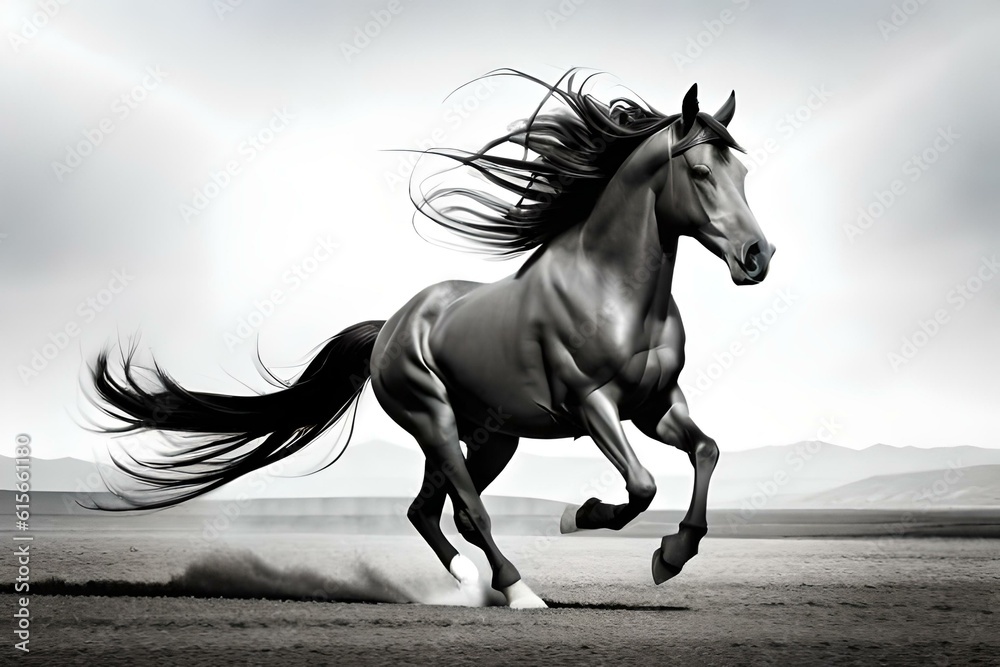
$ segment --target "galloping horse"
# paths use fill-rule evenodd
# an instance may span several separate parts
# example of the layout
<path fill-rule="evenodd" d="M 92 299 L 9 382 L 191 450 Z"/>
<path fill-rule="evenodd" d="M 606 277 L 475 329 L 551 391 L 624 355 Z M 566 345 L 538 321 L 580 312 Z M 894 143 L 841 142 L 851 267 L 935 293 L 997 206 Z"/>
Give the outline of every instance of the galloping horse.
<path fill-rule="evenodd" d="M 679 573 L 707 532 L 706 505 L 709 482 L 719 456 L 717 444 L 694 424 L 677 381 L 684 362 L 684 330 L 670 289 L 680 235 L 692 236 L 726 263 L 736 285 L 762 282 L 775 248 L 767 242 L 747 204 L 744 189 L 745 168 L 729 149 L 742 150 L 726 129 L 735 112 L 735 93 L 712 115 L 699 111 L 696 85 L 684 96 L 681 114 L 667 115 L 625 97 L 603 103 L 587 92 L 573 69 L 553 85 L 513 70 L 501 70 L 491 75 L 519 76 L 546 87 L 547 93 L 532 115 L 476 153 L 434 148 L 428 152 L 454 160 L 486 179 L 495 191 L 440 187 L 414 200 L 419 213 L 482 250 L 505 256 L 535 250 L 515 275 L 491 284 L 452 280 L 425 288 L 386 321 L 368 321 L 347 328 L 330 339 L 297 379 L 275 392 L 256 396 L 232 396 L 187 391 L 156 365 L 151 379 L 137 376 L 131 351 L 122 357 L 123 375 L 110 372 L 107 349 L 100 353 L 92 373 L 101 409 L 122 423 L 107 432 L 146 430 L 199 434 L 200 438 L 173 444 L 159 460 L 113 459 L 136 489 L 116 491 L 127 509 L 166 507 L 180 503 L 295 453 L 351 412 L 368 380 L 384 410 L 415 438 L 427 459 L 423 491 L 406 515 L 452 575 L 463 585 L 478 581 L 477 569 L 443 535 L 440 524 L 446 493 L 452 499 L 460 535 L 484 551 L 492 570 L 492 584 L 514 608 L 544 607 L 494 541 L 481 495 L 514 455 L 519 438 L 574 438 L 589 435 L 624 478 L 629 502 L 613 506 L 594 498 L 562 515 L 560 530 L 621 529 L 649 506 L 656 489 L 652 475 L 638 462 L 621 425 L 630 419 L 643 434 L 686 452 L 695 470 L 691 505 L 676 534 L 665 536 L 652 558 L 652 574 L 657 585 Z M 496 148 L 524 150 L 521 159 L 497 154 Z M 543 113 L 543 103 L 554 100 L 561 108 Z"/>

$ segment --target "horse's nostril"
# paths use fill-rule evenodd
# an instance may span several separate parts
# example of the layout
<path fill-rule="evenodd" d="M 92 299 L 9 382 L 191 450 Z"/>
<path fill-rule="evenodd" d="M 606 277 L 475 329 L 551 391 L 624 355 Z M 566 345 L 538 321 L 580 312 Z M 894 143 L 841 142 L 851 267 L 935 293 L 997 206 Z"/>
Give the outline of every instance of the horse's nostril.
<path fill-rule="evenodd" d="M 742 267 L 749 278 L 756 281 L 762 277 L 766 269 L 766 261 L 760 247 L 759 242 L 752 242 L 745 247 Z"/>

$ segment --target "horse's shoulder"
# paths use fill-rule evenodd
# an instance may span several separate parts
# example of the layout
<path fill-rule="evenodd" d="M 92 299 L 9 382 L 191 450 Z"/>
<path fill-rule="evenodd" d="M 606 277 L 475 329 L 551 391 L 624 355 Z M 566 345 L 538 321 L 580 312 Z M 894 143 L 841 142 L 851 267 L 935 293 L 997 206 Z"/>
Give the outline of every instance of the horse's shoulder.
<path fill-rule="evenodd" d="M 444 306 L 484 285 L 484 283 L 462 280 L 448 280 L 430 285 L 419 292 L 411 299 L 411 303 L 423 306 L 438 307 Z"/>

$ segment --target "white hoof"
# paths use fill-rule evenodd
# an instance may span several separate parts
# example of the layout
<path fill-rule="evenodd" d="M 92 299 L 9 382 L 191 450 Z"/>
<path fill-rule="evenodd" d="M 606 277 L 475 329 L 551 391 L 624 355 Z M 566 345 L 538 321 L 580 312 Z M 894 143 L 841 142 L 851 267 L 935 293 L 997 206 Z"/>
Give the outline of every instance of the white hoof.
<path fill-rule="evenodd" d="M 546 604 L 543 600 L 533 593 L 529 587 L 521 579 L 515 583 L 502 591 L 507 601 L 508 606 L 513 609 L 536 609 L 547 608 Z"/>
<path fill-rule="evenodd" d="M 452 560 L 449 566 L 449 571 L 456 580 L 463 586 L 473 585 L 479 582 L 479 573 L 477 568 L 470 559 L 458 553 Z"/>
<path fill-rule="evenodd" d="M 576 514 L 579 508 L 572 506 L 567 506 L 562 515 L 560 521 L 560 533 L 565 534 L 576 532 L 579 530 L 576 523 Z"/>

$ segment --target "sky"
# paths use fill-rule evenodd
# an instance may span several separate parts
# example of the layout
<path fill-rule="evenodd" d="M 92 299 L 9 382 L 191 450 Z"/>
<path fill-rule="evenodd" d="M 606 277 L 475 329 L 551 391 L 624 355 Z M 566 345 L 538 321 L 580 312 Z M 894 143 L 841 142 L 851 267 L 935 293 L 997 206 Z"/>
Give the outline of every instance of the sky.
<path fill-rule="evenodd" d="M 193 389 L 233 393 L 265 388 L 252 362 L 257 346 L 265 363 L 288 376 L 324 338 L 362 319 L 385 319 L 425 285 L 452 278 L 493 281 L 517 270 L 520 260 L 500 262 L 433 246 L 414 233 L 406 188 L 410 155 L 389 150 L 441 146 L 475 149 L 533 110 L 540 89 L 508 79 L 458 86 L 498 67 L 513 67 L 551 81 L 573 65 L 609 72 L 594 92 L 613 96 L 629 90 L 662 111 L 674 114 L 691 83 L 698 83 L 702 109 L 714 112 L 735 88 L 738 108 L 729 130 L 748 151 L 747 198 L 766 236 L 778 249 L 764 284 L 737 288 L 724 264 L 690 238 L 682 240 L 673 289 L 687 330 L 687 365 L 681 376 L 694 419 L 728 451 L 818 439 L 844 446 L 1000 446 L 993 410 L 999 403 L 997 332 L 1000 328 L 997 128 L 1000 9 L 994 2 L 614 2 L 280 2 L 218 0 L 39 3 L 11 0 L 2 5 L 0 161 L 1 452 L 12 452 L 19 433 L 29 436 L 34 456 L 88 458 L 108 440 L 81 427 L 90 411 L 80 389 L 88 367 L 101 347 L 139 335 L 139 348 Z M 413 444 L 382 412 L 369 389 L 359 412 L 356 438 Z M 601 456 L 586 440 L 525 443 L 536 454 Z"/>

